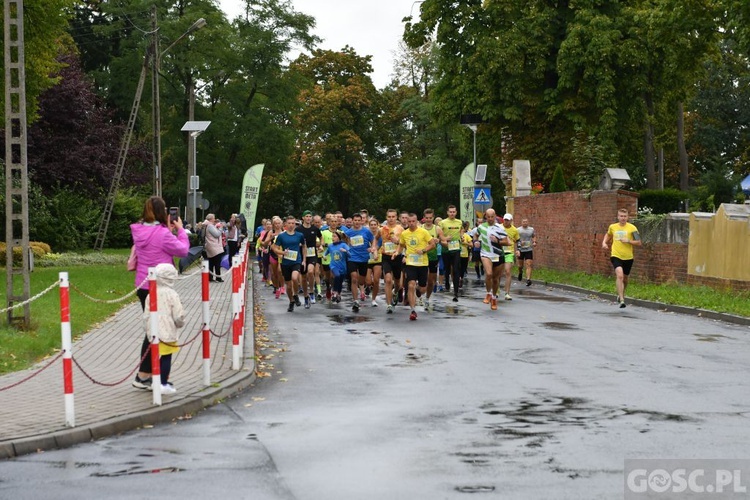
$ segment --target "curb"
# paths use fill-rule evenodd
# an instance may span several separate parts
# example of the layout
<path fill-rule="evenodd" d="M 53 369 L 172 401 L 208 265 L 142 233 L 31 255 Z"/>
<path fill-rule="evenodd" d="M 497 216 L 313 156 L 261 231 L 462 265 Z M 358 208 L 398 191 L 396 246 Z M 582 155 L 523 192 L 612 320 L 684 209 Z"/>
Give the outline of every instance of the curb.
<path fill-rule="evenodd" d="M 146 426 L 169 422 L 176 418 L 189 414 L 195 413 L 243 391 L 255 382 L 257 377 L 254 370 L 247 370 L 234 375 L 222 381 L 220 387 L 209 387 L 195 395 L 187 397 L 180 401 L 146 410 L 118 416 L 85 426 L 7 441 L 0 443 L 0 460 L 47 450 L 64 448 L 119 434 Z"/>
<path fill-rule="evenodd" d="M 650 309 L 704 318 L 717 321 L 721 321 L 742 326 L 750 326 L 750 317 L 747 317 L 690 307 L 657 302 L 640 299 L 628 298 L 627 301 L 629 304 Z M 592 295 L 607 300 L 615 301 L 615 294 L 594 291 L 574 286 L 550 282 L 535 282 L 552 288 L 564 290 L 586 295 Z"/>

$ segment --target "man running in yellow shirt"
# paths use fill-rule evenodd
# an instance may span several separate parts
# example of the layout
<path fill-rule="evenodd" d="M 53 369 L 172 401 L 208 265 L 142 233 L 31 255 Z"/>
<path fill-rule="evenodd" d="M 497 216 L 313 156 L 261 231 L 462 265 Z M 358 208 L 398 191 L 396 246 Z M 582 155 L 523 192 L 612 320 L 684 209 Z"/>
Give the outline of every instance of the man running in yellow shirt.
<path fill-rule="evenodd" d="M 417 320 L 417 314 L 415 309 L 418 295 L 420 296 L 426 292 L 429 264 L 428 254 L 435 246 L 437 242 L 428 231 L 418 225 L 418 219 L 416 214 L 410 213 L 408 217 L 408 229 L 401 232 L 396 255 L 400 255 L 400 250 L 405 249 L 405 274 L 408 285 L 408 301 L 411 308 L 410 320 Z"/>
<path fill-rule="evenodd" d="M 610 259 L 613 265 L 616 276 L 616 286 L 617 290 L 619 307 L 622 308 L 626 307 L 625 301 L 624 297 L 628 282 L 628 278 L 633 264 L 634 258 L 633 246 L 641 246 L 642 244 L 638 230 L 636 226 L 628 222 L 628 210 L 623 208 L 618 210 L 617 218 L 618 222 L 610 225 L 602 241 L 602 248 L 609 251 L 609 244 L 611 241 L 611 255 Z"/>

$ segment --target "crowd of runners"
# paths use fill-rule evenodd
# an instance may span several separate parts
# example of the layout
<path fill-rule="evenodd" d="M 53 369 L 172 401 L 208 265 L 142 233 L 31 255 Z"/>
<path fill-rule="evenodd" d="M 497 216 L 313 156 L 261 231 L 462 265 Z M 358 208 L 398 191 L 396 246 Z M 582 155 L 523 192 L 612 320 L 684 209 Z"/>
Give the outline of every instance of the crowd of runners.
<path fill-rule="evenodd" d="M 256 232 L 257 253 L 263 281 L 272 286 L 277 299 L 284 295 L 289 299 L 288 311 L 293 312 L 296 307 L 309 308 L 318 302 L 340 303 L 344 294 L 344 282 L 348 283 L 352 309 L 355 313 L 369 300 L 371 307 L 378 307 L 383 299 L 386 314 L 392 314 L 399 303 L 410 308 L 410 320 L 417 320 L 417 306 L 427 310 L 431 307 L 434 293 L 441 292 L 450 294 L 457 303 L 472 263 L 478 280 L 484 279 L 486 294 L 483 301 L 494 311 L 501 296 L 507 301 L 513 300 L 510 293 L 514 264 L 518 262 L 518 281 L 532 286 L 533 249 L 536 245 L 536 234 L 525 218 L 519 227 L 514 226 L 512 214 L 505 214 L 500 221 L 493 209 L 488 209 L 474 227 L 458 219 L 456 206 L 450 205 L 444 218 L 437 217 L 432 209 L 425 209 L 420 215 L 388 209 L 383 222 L 363 210 L 347 218 L 340 212 L 327 213 L 323 216 L 304 211 L 300 221 L 290 215 L 283 219 L 276 216 L 263 222 Z M 504 290 L 499 289 L 504 276 Z"/>

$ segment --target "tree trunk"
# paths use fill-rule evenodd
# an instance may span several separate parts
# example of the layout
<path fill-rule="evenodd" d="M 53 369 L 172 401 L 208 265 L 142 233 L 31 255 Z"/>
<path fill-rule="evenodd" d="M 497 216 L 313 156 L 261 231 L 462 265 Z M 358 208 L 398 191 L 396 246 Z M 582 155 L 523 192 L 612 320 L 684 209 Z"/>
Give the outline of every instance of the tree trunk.
<path fill-rule="evenodd" d="M 688 191 L 689 187 L 688 176 L 688 154 L 685 146 L 684 133 L 684 117 L 683 102 L 678 102 L 677 119 L 677 142 L 679 155 L 680 169 L 680 191 Z"/>
<path fill-rule="evenodd" d="M 647 112 L 644 127 L 644 157 L 647 176 L 647 189 L 657 189 L 657 182 L 655 170 L 655 159 L 653 139 L 654 139 L 654 130 L 652 121 L 654 116 L 654 107 L 652 98 L 650 94 L 646 94 L 644 97 Z"/>

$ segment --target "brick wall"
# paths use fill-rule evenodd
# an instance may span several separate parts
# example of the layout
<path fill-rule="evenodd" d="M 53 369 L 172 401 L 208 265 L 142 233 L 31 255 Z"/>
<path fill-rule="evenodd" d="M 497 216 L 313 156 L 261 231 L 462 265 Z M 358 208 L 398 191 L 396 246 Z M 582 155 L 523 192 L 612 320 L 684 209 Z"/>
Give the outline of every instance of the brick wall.
<path fill-rule="evenodd" d="M 590 193 L 568 192 L 514 198 L 515 225 L 520 225 L 522 218 L 526 217 L 535 229 L 537 236 L 537 246 L 534 250 L 535 264 L 552 269 L 583 272 L 611 276 L 613 272 L 608 253 L 601 248 L 601 242 L 610 224 L 616 222 L 618 209 L 627 208 L 632 218 L 637 212 L 637 194 L 625 191 L 595 191 Z M 687 244 L 663 243 L 647 243 L 635 250 L 635 262 L 631 275 L 638 279 L 657 283 L 670 282 L 687 282 Z"/>

